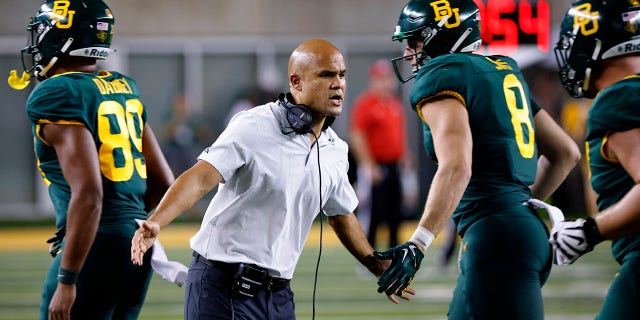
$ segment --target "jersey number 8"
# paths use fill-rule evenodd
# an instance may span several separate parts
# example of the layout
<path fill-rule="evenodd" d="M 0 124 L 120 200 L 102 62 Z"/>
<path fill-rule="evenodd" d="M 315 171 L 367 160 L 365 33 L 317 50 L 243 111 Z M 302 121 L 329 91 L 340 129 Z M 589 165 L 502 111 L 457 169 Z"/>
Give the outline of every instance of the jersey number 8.
<path fill-rule="evenodd" d="M 530 116 L 530 110 L 526 100 L 522 98 L 525 98 L 524 91 L 522 84 L 514 74 L 508 74 L 504 79 L 503 84 L 503 88 L 508 108 L 511 114 L 511 122 L 513 126 L 515 134 L 515 138 L 520 154 L 525 158 L 532 158 L 535 150 L 535 139 L 533 127 Z M 525 139 L 524 131 L 526 130 L 528 139 Z"/>

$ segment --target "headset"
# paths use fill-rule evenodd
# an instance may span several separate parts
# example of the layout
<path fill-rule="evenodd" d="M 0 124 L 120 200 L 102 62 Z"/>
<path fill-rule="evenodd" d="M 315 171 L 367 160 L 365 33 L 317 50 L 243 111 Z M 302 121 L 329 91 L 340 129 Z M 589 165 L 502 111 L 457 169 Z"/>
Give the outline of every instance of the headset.
<path fill-rule="evenodd" d="M 312 129 L 313 119 L 311 111 L 309 107 L 303 104 L 298 104 L 292 103 L 293 99 L 292 95 L 289 93 L 280 93 L 278 97 L 278 101 L 287 111 L 286 118 L 293 131 L 299 134 L 311 133 Z"/>
<path fill-rule="evenodd" d="M 293 131 L 299 134 L 304 134 L 309 133 L 313 134 L 316 140 L 317 155 L 318 159 L 319 190 L 320 205 L 319 209 L 320 223 L 319 248 L 318 256 L 316 264 L 313 288 L 312 307 L 312 319 L 315 319 L 316 307 L 316 292 L 320 259 L 322 254 L 322 236 L 323 232 L 322 209 L 322 192 L 321 188 L 322 184 L 322 176 L 320 164 L 320 152 L 318 142 L 318 137 L 312 129 L 313 119 L 310 108 L 306 105 L 292 103 L 294 97 L 289 93 L 280 93 L 278 97 L 278 101 L 287 111 L 286 118 Z M 332 116 L 326 116 L 322 130 L 324 130 L 330 126 L 336 118 Z"/>

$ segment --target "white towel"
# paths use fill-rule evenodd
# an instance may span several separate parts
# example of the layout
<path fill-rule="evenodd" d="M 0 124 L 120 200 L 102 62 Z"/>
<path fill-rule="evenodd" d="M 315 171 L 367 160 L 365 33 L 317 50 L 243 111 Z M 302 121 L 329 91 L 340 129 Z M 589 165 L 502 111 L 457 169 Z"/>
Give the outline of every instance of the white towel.
<path fill-rule="evenodd" d="M 531 206 L 537 209 L 542 209 L 546 210 L 551 221 L 552 226 L 559 222 L 564 221 L 564 216 L 562 211 L 558 208 L 554 206 L 548 204 L 540 200 L 533 198 L 527 201 Z"/>
<path fill-rule="evenodd" d="M 536 199 L 530 199 L 525 203 L 536 209 L 541 209 L 546 210 L 552 225 L 552 229 L 557 223 L 564 221 L 564 215 L 560 209 L 554 206 L 548 204 L 543 201 Z M 555 252 L 555 260 L 554 260 L 556 265 L 564 265 L 569 264 L 569 260 L 562 254 Z M 555 245 L 553 250 L 555 251 Z"/>

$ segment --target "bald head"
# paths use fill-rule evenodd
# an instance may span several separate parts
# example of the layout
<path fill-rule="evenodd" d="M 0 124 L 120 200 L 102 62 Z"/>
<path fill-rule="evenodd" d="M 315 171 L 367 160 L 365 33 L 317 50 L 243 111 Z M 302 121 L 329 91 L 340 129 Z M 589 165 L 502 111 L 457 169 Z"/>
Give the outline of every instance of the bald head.
<path fill-rule="evenodd" d="M 322 39 L 312 39 L 304 42 L 297 47 L 290 56 L 288 67 L 288 73 L 290 77 L 293 74 L 302 74 L 309 67 L 317 63 L 321 60 L 328 59 L 342 58 L 342 54 L 334 45 L 327 41 Z"/>
<path fill-rule="evenodd" d="M 326 116 L 336 117 L 341 113 L 346 85 L 346 66 L 342 53 L 330 42 L 320 39 L 313 39 L 304 42 L 297 47 L 291 55 L 288 67 L 289 88 L 294 103 L 305 105 L 310 108 L 313 115 L 313 130 L 319 135 Z"/>

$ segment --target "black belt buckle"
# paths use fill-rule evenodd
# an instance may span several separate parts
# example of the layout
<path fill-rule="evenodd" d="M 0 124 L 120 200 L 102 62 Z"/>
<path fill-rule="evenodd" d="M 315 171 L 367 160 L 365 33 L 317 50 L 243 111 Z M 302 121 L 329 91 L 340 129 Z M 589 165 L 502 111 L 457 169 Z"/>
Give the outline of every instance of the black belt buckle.
<path fill-rule="evenodd" d="M 284 289 L 289 281 L 286 279 L 277 278 L 269 277 L 269 281 L 267 284 L 266 289 L 269 291 L 275 292 Z"/>

